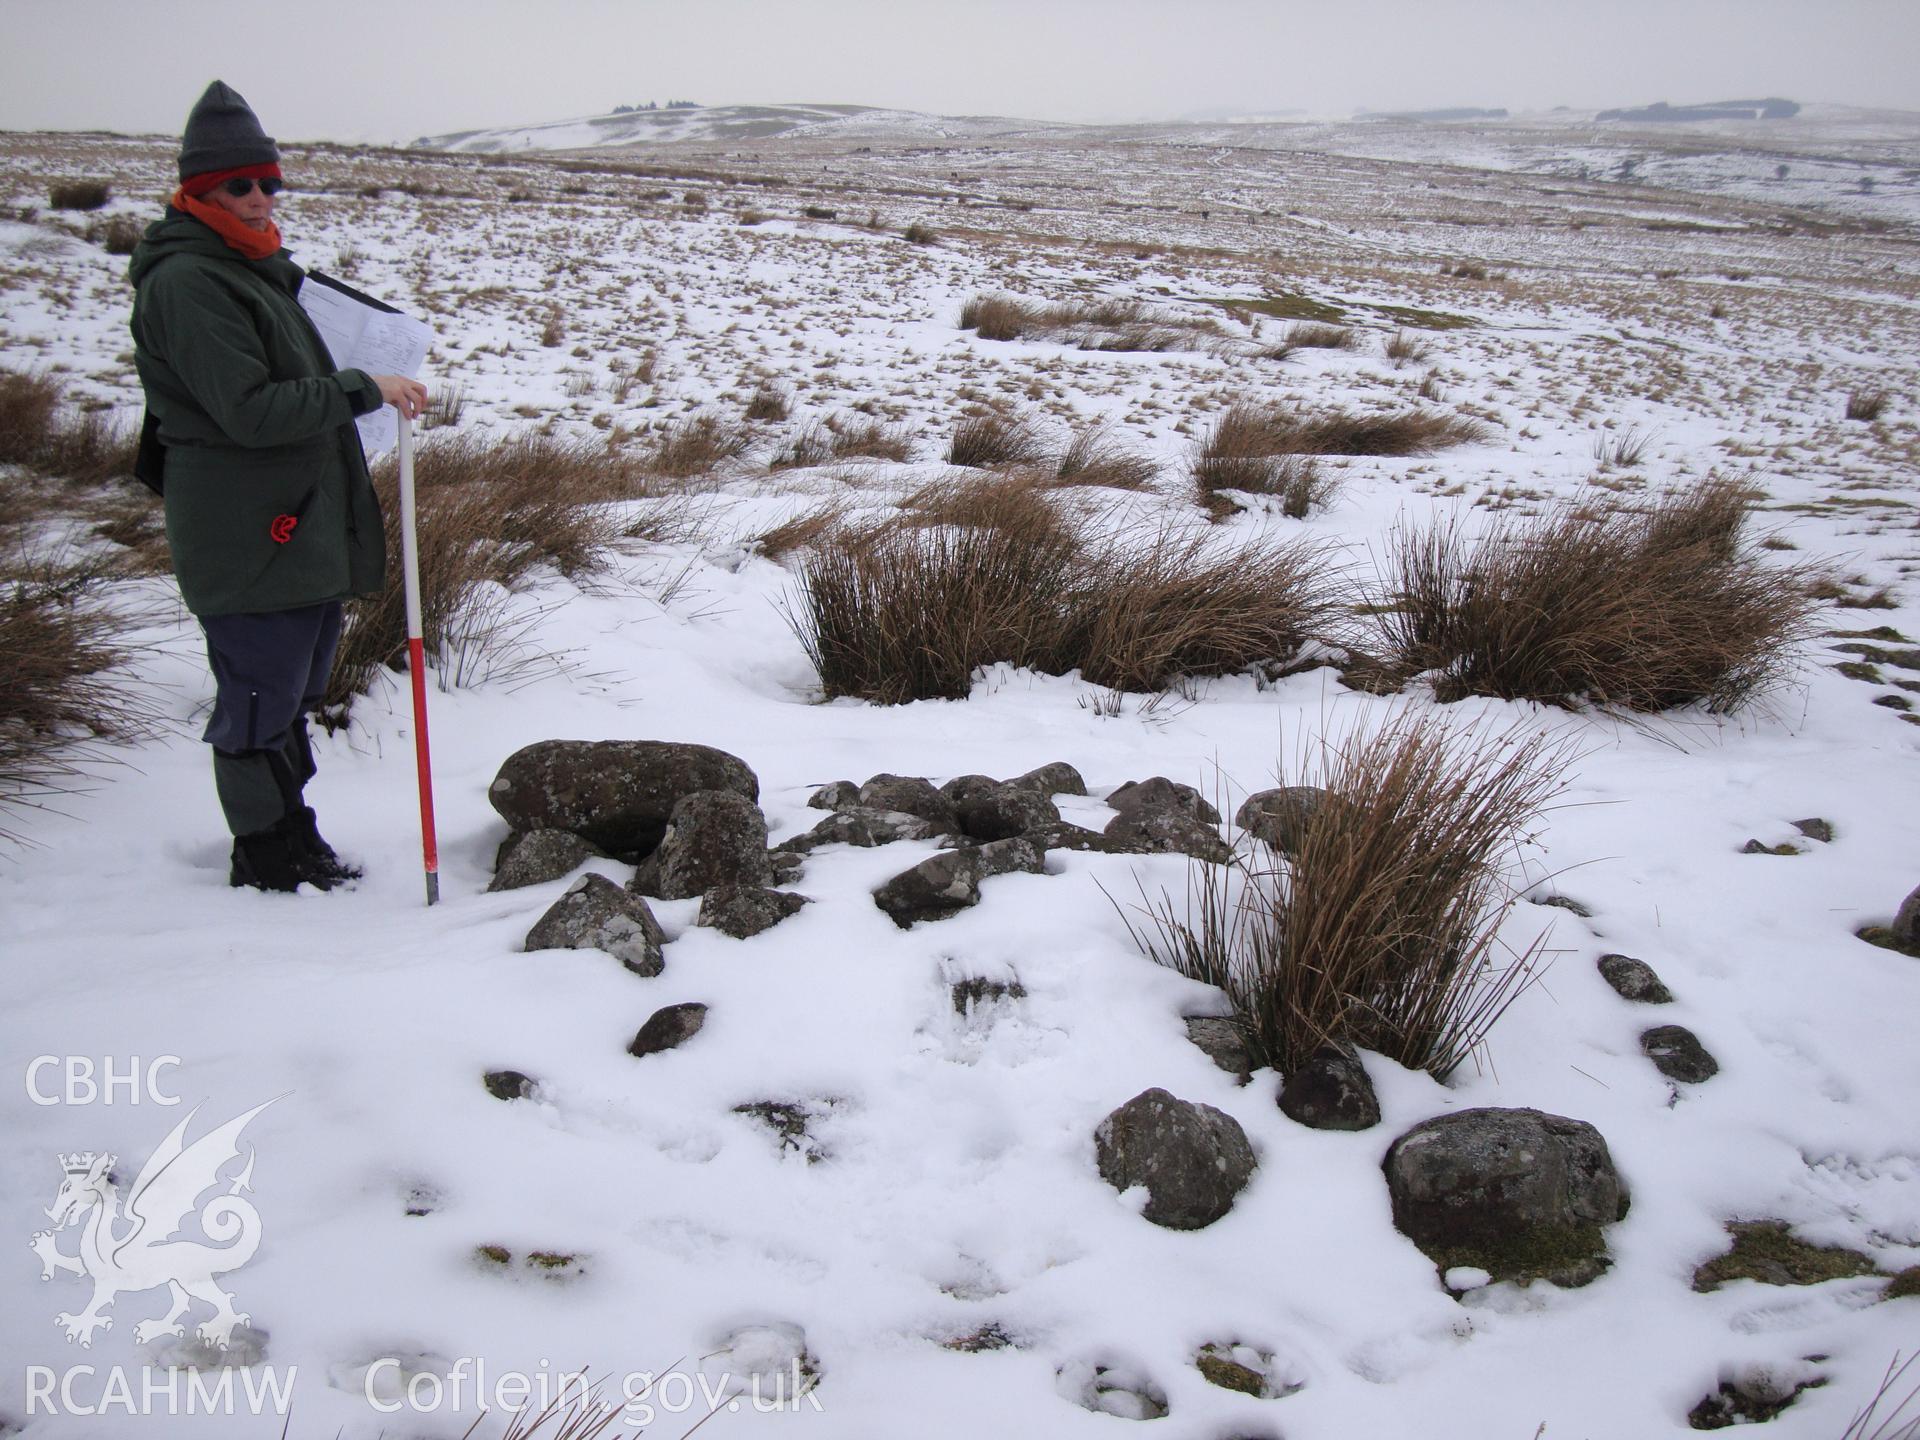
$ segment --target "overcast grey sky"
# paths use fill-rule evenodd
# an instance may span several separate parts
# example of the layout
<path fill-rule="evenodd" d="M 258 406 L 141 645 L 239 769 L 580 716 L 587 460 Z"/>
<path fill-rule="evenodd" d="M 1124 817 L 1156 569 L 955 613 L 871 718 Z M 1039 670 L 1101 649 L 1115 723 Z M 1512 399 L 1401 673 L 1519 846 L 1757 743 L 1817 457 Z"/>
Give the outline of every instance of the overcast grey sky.
<path fill-rule="evenodd" d="M 1168 118 L 1198 111 L 1298 109 L 1343 115 L 1357 108 L 1605 106 L 1765 95 L 1920 110 L 1920 0 L 923 0 L 319 0 L 0 0 L 0 127 L 176 132 L 205 80 L 218 76 L 243 92 L 278 138 L 401 141 L 421 134 L 531 123 L 601 113 L 618 104 L 682 98 L 706 103 L 851 102 L 934 111 L 1071 120 Z"/>

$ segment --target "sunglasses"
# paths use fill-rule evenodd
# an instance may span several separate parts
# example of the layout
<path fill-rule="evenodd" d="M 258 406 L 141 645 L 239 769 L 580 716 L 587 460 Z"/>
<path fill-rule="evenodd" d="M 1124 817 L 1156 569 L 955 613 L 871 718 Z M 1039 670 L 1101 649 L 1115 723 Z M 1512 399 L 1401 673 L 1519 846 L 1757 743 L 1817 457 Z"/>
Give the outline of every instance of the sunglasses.
<path fill-rule="evenodd" d="M 282 179 L 269 177 L 256 180 L 248 178 L 236 178 L 225 181 L 222 187 L 227 194 L 235 198 L 243 198 L 249 195 L 256 184 L 264 195 L 271 197 L 276 195 L 285 187 Z"/>

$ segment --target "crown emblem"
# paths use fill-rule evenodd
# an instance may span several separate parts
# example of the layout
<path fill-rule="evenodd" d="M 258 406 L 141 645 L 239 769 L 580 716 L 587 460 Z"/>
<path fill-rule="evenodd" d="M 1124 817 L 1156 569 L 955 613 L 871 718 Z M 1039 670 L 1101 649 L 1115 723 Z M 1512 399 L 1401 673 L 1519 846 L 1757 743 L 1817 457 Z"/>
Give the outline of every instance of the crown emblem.
<path fill-rule="evenodd" d="M 97 1160 L 102 1158 L 98 1152 L 78 1152 L 71 1154 L 60 1153 L 59 1160 L 65 1173 L 74 1176 L 83 1176 L 89 1174 Z M 111 1165 L 113 1157 L 109 1155 L 105 1157 L 107 1165 Z"/>

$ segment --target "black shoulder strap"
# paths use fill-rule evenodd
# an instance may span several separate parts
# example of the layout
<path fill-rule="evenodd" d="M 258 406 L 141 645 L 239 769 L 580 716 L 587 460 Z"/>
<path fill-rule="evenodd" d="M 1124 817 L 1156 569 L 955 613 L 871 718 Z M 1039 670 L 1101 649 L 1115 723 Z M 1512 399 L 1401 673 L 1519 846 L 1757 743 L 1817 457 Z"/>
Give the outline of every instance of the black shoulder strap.
<path fill-rule="evenodd" d="M 165 448 L 159 437 L 159 422 L 149 409 L 144 415 L 134 466 L 135 478 L 152 490 L 156 495 L 164 495 Z"/>

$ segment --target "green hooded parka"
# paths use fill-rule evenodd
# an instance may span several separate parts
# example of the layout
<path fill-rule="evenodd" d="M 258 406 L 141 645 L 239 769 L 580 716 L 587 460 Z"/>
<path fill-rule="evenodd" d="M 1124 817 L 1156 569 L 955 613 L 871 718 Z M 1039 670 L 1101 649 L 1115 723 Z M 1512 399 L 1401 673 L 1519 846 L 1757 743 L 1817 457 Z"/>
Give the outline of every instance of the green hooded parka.
<path fill-rule="evenodd" d="M 245 258 L 198 220 L 170 207 L 134 250 L 128 274 L 136 292 L 131 324 L 137 369 L 165 451 L 166 532 L 187 609 L 201 616 L 272 612 L 377 592 L 384 582 L 385 540 L 380 512 L 353 419 L 380 406 L 378 386 L 360 369 L 339 370 L 296 298 L 305 273 L 282 251 L 259 261 Z"/>

